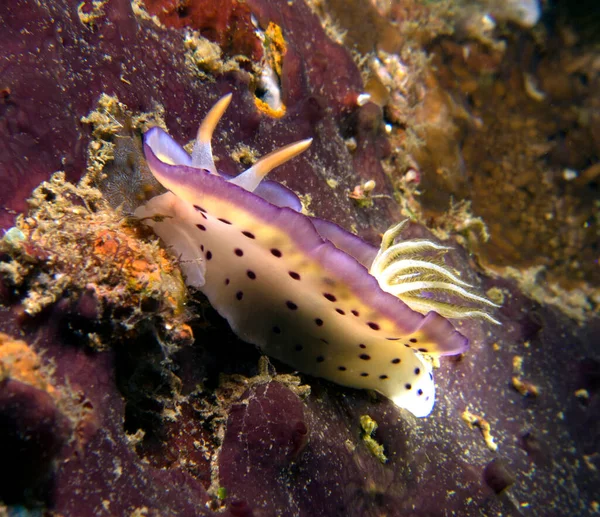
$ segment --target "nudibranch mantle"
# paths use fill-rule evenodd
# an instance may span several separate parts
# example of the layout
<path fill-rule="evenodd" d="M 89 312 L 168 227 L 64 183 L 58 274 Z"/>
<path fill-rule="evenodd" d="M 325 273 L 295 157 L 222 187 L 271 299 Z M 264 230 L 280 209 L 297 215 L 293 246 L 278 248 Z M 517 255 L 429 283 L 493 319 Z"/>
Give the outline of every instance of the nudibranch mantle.
<path fill-rule="evenodd" d="M 258 347 L 267 355 L 274 357 L 304 373 L 324 378 L 345 386 L 376 390 L 417 416 L 428 416 L 434 404 L 435 392 L 431 364 L 421 354 L 445 355 L 462 353 L 469 343 L 445 318 L 432 310 L 425 315 L 414 311 L 393 294 L 384 291 L 369 270 L 379 251 L 333 223 L 302 215 L 297 197 L 282 185 L 262 180 L 268 171 L 306 149 L 311 141 L 298 142 L 268 155 L 234 179 L 220 175 L 214 165 L 210 143 L 213 130 L 229 102 L 229 95 L 219 101 L 202 122 L 192 157 L 160 128 L 153 128 L 144 135 L 144 151 L 150 171 L 169 192 L 153 198 L 135 211 L 178 256 L 188 284 L 200 289 L 241 339 Z"/>

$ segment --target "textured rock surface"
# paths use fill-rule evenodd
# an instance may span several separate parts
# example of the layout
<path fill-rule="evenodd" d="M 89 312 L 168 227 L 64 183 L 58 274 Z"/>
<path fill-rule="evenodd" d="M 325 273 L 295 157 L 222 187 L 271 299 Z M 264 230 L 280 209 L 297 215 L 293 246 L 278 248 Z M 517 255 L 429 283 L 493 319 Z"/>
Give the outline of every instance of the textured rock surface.
<path fill-rule="evenodd" d="M 257 370 L 259 353 L 237 339 L 209 306 L 196 295 L 189 305 L 197 316 L 191 323 L 196 343 L 166 355 L 167 346 L 148 322 L 141 324 L 103 350 L 88 348 L 80 336 L 93 330 L 94 309 L 74 319 L 72 304 L 60 299 L 34 318 L 26 316 L 20 303 L 24 294 L 2 282 L 0 330 L 25 340 L 41 356 L 54 385 L 63 395 L 63 407 L 45 392 L 0 371 L 0 414 L 2 446 L 22 462 L 36 461 L 40 470 L 2 470 L 3 488 L 9 479 L 20 493 L 15 499 L 0 491 L 4 503 L 41 507 L 66 515 L 210 515 L 219 510 L 219 515 L 530 515 L 592 515 L 600 497 L 598 474 L 600 467 L 600 359 L 597 346 L 598 319 L 581 327 L 554 309 L 532 303 L 510 282 L 479 277 L 473 259 L 459 248 L 450 258 L 466 280 L 503 290 L 502 328 L 470 321 L 460 328 L 473 340 L 470 352 L 456 360 L 444 360 L 436 373 L 439 400 L 430 418 L 416 419 L 379 397 L 301 376 L 312 392 L 306 397 L 290 379 Z M 288 114 L 275 120 L 256 110 L 247 75 L 242 70 L 217 76 L 213 82 L 203 80 L 187 66 L 181 28 L 161 28 L 134 15 L 129 1 L 111 0 L 97 19 L 83 23 L 73 3 L 20 1 L 0 5 L 1 32 L 0 173 L 5 186 L 0 192 L 3 226 L 8 228 L 33 188 L 60 168 L 74 181 L 84 174 L 91 129 L 79 120 L 93 110 L 101 93 L 116 95 L 133 113 L 149 112 L 162 103 L 167 127 L 183 143 L 193 135 L 198 121 L 217 97 L 232 90 L 234 100 L 215 136 L 215 154 L 222 157 L 218 167 L 232 174 L 242 167 L 228 156 L 239 142 L 265 153 L 284 143 L 310 136 L 316 138 L 309 152 L 273 173 L 296 191 L 310 194 L 312 211 L 356 230 L 371 241 L 399 215 L 392 199 L 378 199 L 372 208 L 359 209 L 346 194 L 365 179 L 376 179 L 379 192 L 391 192 L 378 160 L 390 152 L 381 128 L 381 109 L 371 103 L 358 109 L 355 96 L 362 90 L 360 74 L 347 51 L 329 40 L 315 15 L 301 2 L 251 0 L 247 4 L 263 27 L 271 20 L 281 25 L 290 50 L 284 61 L 283 91 Z M 389 460 L 383 464 L 364 441 L 360 421 L 367 414 L 379 425 L 373 436 Z M 253 47 L 251 33 L 241 46 L 228 48 L 230 55 Z M 351 155 L 343 139 L 356 138 L 357 150 Z M 426 229 L 412 224 L 408 235 L 425 235 Z M 274 364 L 278 372 L 289 372 L 284 365 Z M 327 178 L 340 182 L 332 189 Z"/>
<path fill-rule="evenodd" d="M 378 160 L 385 151 L 385 140 L 378 139 L 377 121 L 367 120 L 365 128 L 359 123 L 355 97 L 362 91 L 360 75 L 347 51 L 329 41 L 320 27 L 318 20 L 301 1 L 289 6 L 284 2 L 257 2 L 250 4 L 258 17 L 279 22 L 285 29 L 290 49 L 284 65 L 284 100 L 288 106 L 286 118 L 277 121 L 261 114 L 255 108 L 245 74 L 234 72 L 218 77 L 215 82 L 202 81 L 186 64 L 183 32 L 178 30 L 156 27 L 153 22 L 136 18 L 128 1 L 114 0 L 104 6 L 104 14 L 89 25 L 81 23 L 74 4 L 59 1 L 41 4 L 28 0 L 0 7 L 5 28 L 0 34 L 1 42 L 6 51 L 2 61 L 3 88 L 0 163 L 8 182 L 0 197 L 3 227 L 11 226 L 14 212 L 25 210 L 24 201 L 38 184 L 56 170 L 65 170 L 68 179 L 77 180 L 85 171 L 90 129 L 79 120 L 94 109 L 101 93 L 114 95 L 134 112 L 151 112 L 159 103 L 164 107 L 166 124 L 173 136 L 184 143 L 192 138 L 204 113 L 223 94 L 233 92 L 233 103 L 217 130 L 214 146 L 215 155 L 224 157 L 218 166 L 227 173 L 238 172 L 226 153 L 241 143 L 256 148 L 260 155 L 291 141 L 309 137 L 315 137 L 311 150 L 299 159 L 278 169 L 272 179 L 286 181 L 291 188 L 311 194 L 311 209 L 348 226 L 353 220 L 344 191 L 361 181 L 361 177 L 385 180 Z M 382 218 L 394 205 L 384 202 L 388 209 L 362 216 L 356 223 L 366 229 L 372 223 L 382 232 L 387 224 Z M 353 156 L 348 152 L 341 136 L 359 136 L 360 146 Z M 338 189 L 320 188 L 327 177 L 339 180 Z M 21 37 L 22 30 L 27 30 L 27 37 Z M 307 41 L 306 32 L 314 36 Z"/>

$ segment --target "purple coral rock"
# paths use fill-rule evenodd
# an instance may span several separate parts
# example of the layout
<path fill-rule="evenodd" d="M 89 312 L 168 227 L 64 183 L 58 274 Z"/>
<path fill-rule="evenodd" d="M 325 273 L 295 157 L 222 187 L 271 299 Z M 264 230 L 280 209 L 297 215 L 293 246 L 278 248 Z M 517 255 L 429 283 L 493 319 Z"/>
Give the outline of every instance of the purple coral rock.
<path fill-rule="evenodd" d="M 8 378 L 0 381 L 0 455 L 2 466 L 0 470 L 0 500 L 9 503 L 21 502 L 32 497 L 45 499 L 48 495 L 47 488 L 44 484 L 49 482 L 53 462 L 70 435 L 70 423 L 57 406 L 54 400 L 47 392 L 17 380 Z"/>
<path fill-rule="evenodd" d="M 250 389 L 242 397 L 241 402 L 234 404 L 229 413 L 225 437 L 219 459 L 219 472 L 221 485 L 226 488 L 228 496 L 235 501 L 244 501 L 249 508 L 260 509 L 265 512 L 271 508 L 284 508 L 286 504 L 286 486 L 294 469 L 294 462 L 298 459 L 307 443 L 308 429 L 304 416 L 303 403 L 294 393 L 278 382 L 270 382 Z"/>
<path fill-rule="evenodd" d="M 44 358 L 56 364 L 55 381 L 72 400 L 78 416 L 72 438 L 55 457 L 58 467 L 53 473 L 50 486 L 46 493 L 48 509 L 64 515 L 125 515 L 146 507 L 149 515 L 188 515 L 201 516 L 213 514 L 206 507 L 209 498 L 202 483 L 180 466 L 175 465 L 168 469 L 158 468 L 150 464 L 139 455 L 125 431 L 125 401 L 117 386 L 116 360 L 114 352 L 93 352 L 83 349 L 75 337 L 60 333 L 62 313 L 56 307 L 46 321 L 36 321 L 36 328 L 27 338 L 36 342 L 45 353 Z M 13 330 L 3 321 L 2 330 Z"/>
<path fill-rule="evenodd" d="M 514 483 L 516 479 L 506 462 L 499 458 L 494 458 L 485 468 L 483 473 L 485 482 L 496 494 L 500 494 Z"/>

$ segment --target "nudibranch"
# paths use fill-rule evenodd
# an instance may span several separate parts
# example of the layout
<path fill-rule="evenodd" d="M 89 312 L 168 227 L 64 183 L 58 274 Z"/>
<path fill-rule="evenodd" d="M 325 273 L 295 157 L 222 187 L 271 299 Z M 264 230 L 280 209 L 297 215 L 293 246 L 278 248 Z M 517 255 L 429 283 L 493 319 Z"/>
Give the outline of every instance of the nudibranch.
<path fill-rule="evenodd" d="M 211 138 L 216 125 L 230 102 L 230 94 L 217 102 L 201 123 L 191 156 L 162 129 L 154 127 L 144 135 L 144 153 L 150 170 L 168 192 L 155 197 L 136 210 L 135 215 L 147 223 L 179 259 L 187 284 L 201 290 L 240 338 L 303 373 L 321 377 L 345 386 L 376 390 L 417 416 L 428 416 L 434 404 L 435 392 L 431 363 L 423 355 L 447 355 L 465 352 L 469 343 L 440 312 L 446 312 L 449 317 L 477 315 L 475 310 L 460 310 L 451 304 L 440 304 L 440 311 L 416 312 L 400 299 L 403 295 L 422 311 L 432 307 L 429 296 L 418 298 L 416 291 L 441 289 L 477 301 L 488 301 L 470 292 L 464 282 L 440 263 L 419 257 L 419 253 L 444 248 L 426 240 L 393 243 L 401 227 L 392 228 L 385 235 L 380 251 L 333 223 L 303 215 L 298 197 L 283 185 L 263 179 L 270 170 L 307 149 L 312 140 L 299 141 L 269 154 L 233 179 L 217 172 L 212 155 Z"/>

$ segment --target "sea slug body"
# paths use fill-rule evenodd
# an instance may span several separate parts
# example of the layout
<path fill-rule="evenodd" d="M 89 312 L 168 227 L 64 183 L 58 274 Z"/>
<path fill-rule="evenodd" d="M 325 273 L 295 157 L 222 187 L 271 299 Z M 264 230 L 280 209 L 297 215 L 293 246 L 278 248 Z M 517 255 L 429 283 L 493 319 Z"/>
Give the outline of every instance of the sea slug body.
<path fill-rule="evenodd" d="M 424 240 L 403 248 L 393 243 L 396 233 L 385 233 L 383 250 L 378 250 L 335 224 L 300 214 L 301 204 L 295 194 L 280 184 L 262 179 L 270 170 L 307 149 L 311 140 L 291 144 L 264 157 L 249 169 L 233 178 L 221 175 L 214 165 L 210 140 L 215 127 L 230 101 L 229 95 L 217 102 L 201 124 L 191 157 L 161 128 L 153 128 L 144 135 L 144 151 L 150 170 L 168 192 L 154 198 L 136 210 L 135 215 L 153 228 L 155 232 L 178 257 L 188 285 L 200 289 L 241 339 L 258 347 L 265 353 L 307 374 L 325 378 L 341 385 L 378 391 L 417 416 L 428 416 L 434 404 L 435 392 L 431 365 L 422 354 L 447 355 L 465 352 L 469 341 L 435 310 L 424 315 L 410 308 L 395 291 L 412 291 L 411 287 L 399 288 L 418 274 L 417 269 L 429 267 L 427 278 L 437 275 L 429 289 L 449 287 L 465 291 L 460 296 L 482 301 L 461 286 L 462 282 L 443 267 L 409 258 L 405 269 L 398 265 L 398 258 L 434 244 Z M 422 299 L 419 310 L 427 307 Z"/>

